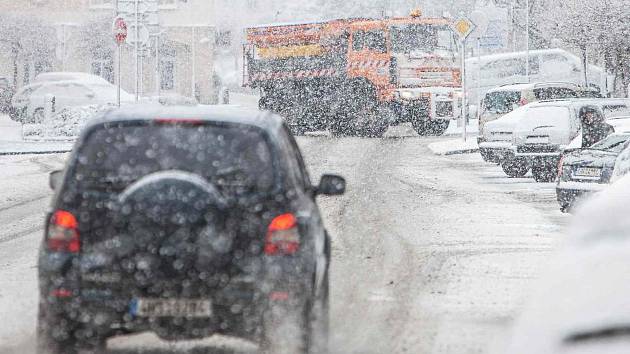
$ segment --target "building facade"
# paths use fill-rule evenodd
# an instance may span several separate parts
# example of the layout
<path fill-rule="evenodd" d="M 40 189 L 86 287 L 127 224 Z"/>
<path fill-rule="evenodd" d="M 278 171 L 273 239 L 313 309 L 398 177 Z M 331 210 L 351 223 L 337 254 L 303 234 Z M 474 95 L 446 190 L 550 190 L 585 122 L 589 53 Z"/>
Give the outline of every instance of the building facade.
<path fill-rule="evenodd" d="M 112 22 L 116 15 L 117 0 L 0 0 L 0 50 L 7 54 L 0 56 L 0 76 L 9 78 L 18 88 L 31 82 L 38 73 L 50 71 L 78 71 L 96 74 L 114 83 L 118 73 L 117 48 L 112 35 Z M 214 4 L 212 0 L 159 0 L 159 13 L 160 35 L 150 37 L 141 62 L 142 79 L 138 88 L 142 96 L 173 93 L 196 98 L 203 104 L 215 103 L 217 99 L 217 83 L 214 71 L 215 49 Z M 128 44 L 120 46 L 122 87 L 129 93 L 135 93 L 135 48 Z"/>

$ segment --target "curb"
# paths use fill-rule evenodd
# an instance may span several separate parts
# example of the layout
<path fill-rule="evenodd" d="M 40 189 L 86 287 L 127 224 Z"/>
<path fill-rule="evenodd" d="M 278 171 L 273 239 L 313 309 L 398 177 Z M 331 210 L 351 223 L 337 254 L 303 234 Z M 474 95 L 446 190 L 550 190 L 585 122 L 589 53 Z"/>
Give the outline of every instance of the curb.
<path fill-rule="evenodd" d="M 445 156 L 457 155 L 466 154 L 470 154 L 477 153 L 479 152 L 479 148 L 475 148 L 471 149 L 467 149 L 461 150 L 449 151 L 443 154 Z"/>
<path fill-rule="evenodd" d="M 52 150 L 50 151 L 22 151 L 4 152 L 0 152 L 0 156 L 8 156 L 27 155 L 35 155 L 56 154 L 70 153 L 72 150 Z"/>

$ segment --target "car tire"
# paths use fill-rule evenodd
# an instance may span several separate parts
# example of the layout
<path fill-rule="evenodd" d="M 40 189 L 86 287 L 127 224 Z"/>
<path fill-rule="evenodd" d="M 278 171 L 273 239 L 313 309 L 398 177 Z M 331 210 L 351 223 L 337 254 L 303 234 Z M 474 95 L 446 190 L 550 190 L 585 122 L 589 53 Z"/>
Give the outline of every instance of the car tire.
<path fill-rule="evenodd" d="M 426 127 L 427 135 L 434 136 L 442 136 L 447 130 L 450 124 L 450 121 L 446 120 L 439 120 L 437 121 L 430 121 L 426 123 Z"/>
<path fill-rule="evenodd" d="M 308 322 L 309 312 L 306 304 L 299 306 L 286 306 L 282 304 L 276 306 L 271 304 L 268 309 L 264 312 L 262 322 L 262 335 L 259 353 L 264 354 L 308 354 L 309 350 L 310 336 Z"/>
<path fill-rule="evenodd" d="M 330 325 L 329 314 L 329 276 L 327 270 L 322 286 L 322 291 L 316 299 L 311 309 L 310 319 L 308 324 L 309 328 L 308 339 L 308 344 L 309 354 L 324 354 L 328 353 L 329 325 Z"/>
<path fill-rule="evenodd" d="M 516 159 L 512 159 L 501 161 L 501 166 L 504 172 L 508 177 L 513 178 L 522 178 L 527 174 L 530 169 L 530 163 L 525 159 L 514 158 Z"/>
<path fill-rule="evenodd" d="M 555 181 L 557 176 L 557 173 L 554 168 L 545 164 L 535 164 L 532 167 L 532 173 L 536 182 L 541 183 L 549 183 Z"/>
<path fill-rule="evenodd" d="M 37 354 L 74 354 L 77 350 L 77 344 L 76 340 L 73 336 L 73 331 L 69 322 L 60 316 L 50 315 L 40 304 L 37 320 L 36 334 Z"/>

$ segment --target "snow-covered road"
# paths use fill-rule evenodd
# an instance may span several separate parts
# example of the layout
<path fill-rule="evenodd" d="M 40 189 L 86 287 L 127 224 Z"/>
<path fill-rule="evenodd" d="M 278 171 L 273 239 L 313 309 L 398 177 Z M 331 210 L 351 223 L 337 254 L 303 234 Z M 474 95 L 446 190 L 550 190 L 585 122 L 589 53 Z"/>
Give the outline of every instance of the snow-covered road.
<path fill-rule="evenodd" d="M 527 295 L 527 287 L 544 265 L 550 250 L 562 236 L 564 227 L 570 218 L 559 213 L 552 184 L 536 184 L 530 179 L 506 179 L 498 167 L 484 164 L 477 155 L 443 157 L 433 155 L 426 145 L 442 138 L 419 138 L 404 127 L 390 130 L 386 139 L 334 138 L 323 136 L 303 137 L 299 139 L 314 181 L 324 172 L 337 172 L 348 178 L 349 190 L 345 197 L 322 199 L 321 207 L 333 239 L 331 348 L 333 353 L 485 353 L 500 342 L 513 318 Z M 36 254 L 48 200 L 47 172 L 63 162 L 64 155 L 42 155 L 34 157 L 0 157 L 0 174 L 3 184 L 0 195 L 0 287 L 0 353 L 25 351 L 34 341 L 36 305 Z"/>

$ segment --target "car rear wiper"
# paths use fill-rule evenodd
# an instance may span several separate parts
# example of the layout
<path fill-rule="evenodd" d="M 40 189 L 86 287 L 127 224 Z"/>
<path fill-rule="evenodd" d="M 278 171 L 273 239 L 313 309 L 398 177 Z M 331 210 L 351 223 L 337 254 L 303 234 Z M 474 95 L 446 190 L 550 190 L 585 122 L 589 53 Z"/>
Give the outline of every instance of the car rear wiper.
<path fill-rule="evenodd" d="M 589 341 L 622 337 L 630 336 L 630 326 L 622 325 L 621 326 L 611 327 L 585 332 L 580 332 L 572 334 L 564 339 L 564 342 L 568 344 L 576 344 Z"/>

